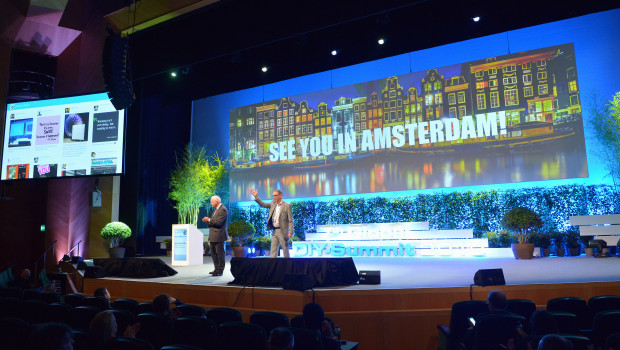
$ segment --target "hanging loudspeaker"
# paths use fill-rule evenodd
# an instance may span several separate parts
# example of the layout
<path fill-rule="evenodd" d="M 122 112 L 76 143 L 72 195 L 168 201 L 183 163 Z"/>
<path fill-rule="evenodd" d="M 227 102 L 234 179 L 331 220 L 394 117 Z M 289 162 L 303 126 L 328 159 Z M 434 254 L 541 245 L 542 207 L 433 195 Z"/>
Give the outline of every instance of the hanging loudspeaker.
<path fill-rule="evenodd" d="M 130 74 L 130 69 L 128 63 L 128 50 L 129 46 L 127 38 L 122 38 L 120 35 L 111 33 L 106 39 L 104 46 L 102 61 L 103 76 L 109 98 L 114 106 L 117 110 L 128 109 L 135 100 Z"/>

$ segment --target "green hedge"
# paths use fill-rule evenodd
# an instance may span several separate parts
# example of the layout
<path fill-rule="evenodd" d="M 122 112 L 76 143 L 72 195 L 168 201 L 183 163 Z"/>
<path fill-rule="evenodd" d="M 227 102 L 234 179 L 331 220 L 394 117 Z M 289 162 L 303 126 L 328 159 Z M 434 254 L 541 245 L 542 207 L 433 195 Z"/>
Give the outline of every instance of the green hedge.
<path fill-rule="evenodd" d="M 481 237 L 488 231 L 497 232 L 501 230 L 500 222 L 505 213 L 515 207 L 525 207 L 531 209 L 540 215 L 543 221 L 541 232 L 564 232 L 577 229 L 569 224 L 569 216 L 576 215 L 611 214 L 620 213 L 620 197 L 611 186 L 603 185 L 565 185 L 563 186 L 526 188 L 522 189 L 442 192 L 390 198 L 377 197 L 371 198 L 351 198 L 328 201 L 291 201 L 295 226 L 295 235 L 305 240 L 305 232 L 315 232 L 316 225 L 430 221 L 430 229 L 456 229 L 473 228 L 475 237 Z M 253 204 L 248 207 L 242 207 L 232 203 L 230 221 L 247 220 L 256 226 L 258 236 L 266 235 L 266 223 L 269 211 Z"/>

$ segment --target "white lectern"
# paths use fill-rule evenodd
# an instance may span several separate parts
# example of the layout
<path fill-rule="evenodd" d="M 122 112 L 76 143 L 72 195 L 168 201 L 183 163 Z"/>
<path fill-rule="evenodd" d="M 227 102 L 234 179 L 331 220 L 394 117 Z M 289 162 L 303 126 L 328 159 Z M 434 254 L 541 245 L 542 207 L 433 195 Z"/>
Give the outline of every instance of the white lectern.
<path fill-rule="evenodd" d="M 203 233 L 191 224 L 178 224 L 172 226 L 172 266 L 178 266 L 203 265 Z"/>

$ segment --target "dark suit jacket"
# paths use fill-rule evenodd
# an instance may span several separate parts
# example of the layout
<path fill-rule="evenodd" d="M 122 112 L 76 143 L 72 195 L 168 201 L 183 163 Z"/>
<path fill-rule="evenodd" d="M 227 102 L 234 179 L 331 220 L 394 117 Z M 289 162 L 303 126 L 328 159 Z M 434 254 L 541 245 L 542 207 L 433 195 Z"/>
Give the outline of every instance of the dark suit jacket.
<path fill-rule="evenodd" d="M 281 206 L 279 221 L 280 228 L 286 239 L 288 239 L 288 233 L 294 233 L 294 226 L 291 206 L 289 202 L 282 201 Z M 269 216 L 267 224 L 268 229 L 273 229 L 273 215 L 277 206 L 274 200 L 269 203 L 263 202 L 259 197 L 254 200 L 262 207 L 269 208 Z"/>
<path fill-rule="evenodd" d="M 209 242 L 223 242 L 228 239 L 227 230 L 227 216 L 228 214 L 227 209 L 224 205 L 220 205 L 218 209 L 215 210 L 208 225 L 210 227 L 209 234 Z"/>

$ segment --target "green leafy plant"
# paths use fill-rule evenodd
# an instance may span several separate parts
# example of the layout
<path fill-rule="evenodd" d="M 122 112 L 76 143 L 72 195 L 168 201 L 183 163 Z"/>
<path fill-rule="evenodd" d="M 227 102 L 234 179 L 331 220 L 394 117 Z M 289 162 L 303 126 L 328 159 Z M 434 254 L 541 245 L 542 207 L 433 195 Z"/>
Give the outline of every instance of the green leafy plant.
<path fill-rule="evenodd" d="M 537 233 L 533 235 L 532 239 L 536 246 L 546 249 L 550 248 L 551 244 L 551 236 L 547 233 Z"/>
<path fill-rule="evenodd" d="M 227 230 L 229 235 L 231 239 L 231 246 L 245 246 L 251 242 L 252 237 L 256 231 L 254 225 L 247 221 L 235 221 L 229 225 Z"/>
<path fill-rule="evenodd" d="M 268 250 L 270 249 L 271 243 L 271 238 L 266 236 L 256 236 L 252 238 L 252 242 L 255 248 L 259 249 Z"/>
<path fill-rule="evenodd" d="M 172 241 L 171 239 L 167 239 L 162 242 L 165 244 L 166 248 L 167 252 L 168 251 L 172 250 Z"/>
<path fill-rule="evenodd" d="M 189 143 L 183 150 L 177 153 L 177 166 L 171 173 L 169 184 L 170 191 L 168 197 L 175 203 L 174 206 L 178 213 L 178 220 L 179 224 L 192 224 L 197 225 L 198 221 L 200 208 L 204 206 L 208 201 L 211 196 L 215 194 L 216 189 L 221 188 L 221 184 L 227 176 L 226 162 L 216 155 L 212 157 L 207 156 L 206 150 L 203 147 L 193 146 Z"/>
<path fill-rule="evenodd" d="M 572 231 L 566 231 L 566 246 L 569 248 L 576 248 L 580 247 L 579 234 L 578 232 L 570 230 Z"/>
<path fill-rule="evenodd" d="M 519 244 L 527 243 L 534 229 L 540 228 L 542 225 L 542 221 L 539 215 L 530 209 L 522 207 L 517 207 L 512 209 L 502 218 L 501 222 L 502 226 L 512 231 Z"/>
<path fill-rule="evenodd" d="M 513 240 L 513 238 L 509 231 L 506 230 L 502 230 L 498 232 L 491 231 L 487 231 L 483 236 L 488 239 L 488 243 L 490 248 L 505 248 L 510 246 Z"/>
<path fill-rule="evenodd" d="M 566 243 L 567 237 L 566 233 L 560 232 L 552 232 L 550 233 L 552 244 L 553 246 L 557 248 L 561 248 L 563 249 Z"/>
<path fill-rule="evenodd" d="M 125 224 L 121 222 L 110 222 L 103 227 L 101 231 L 101 235 L 103 239 L 109 240 L 111 249 L 120 246 L 123 242 L 123 241 L 131 236 L 131 229 Z"/>

